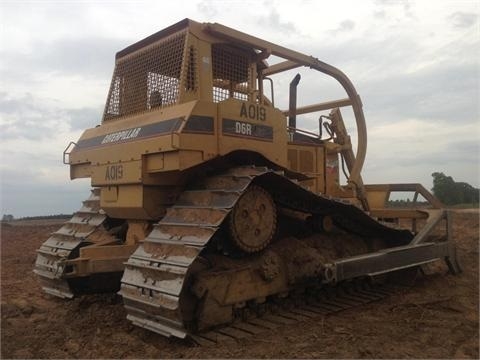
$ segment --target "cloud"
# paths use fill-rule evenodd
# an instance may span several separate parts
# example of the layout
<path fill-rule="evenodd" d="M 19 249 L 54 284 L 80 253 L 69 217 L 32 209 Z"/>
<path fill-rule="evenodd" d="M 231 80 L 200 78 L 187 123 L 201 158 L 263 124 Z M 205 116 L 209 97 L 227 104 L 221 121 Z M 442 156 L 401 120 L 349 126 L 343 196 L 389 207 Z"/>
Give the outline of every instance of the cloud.
<path fill-rule="evenodd" d="M 64 110 L 68 116 L 68 120 L 72 130 L 84 130 L 92 127 L 100 123 L 102 118 L 103 112 L 103 108 L 93 108 L 84 107 L 77 109 L 70 109 Z"/>
<path fill-rule="evenodd" d="M 91 127 L 95 122 L 88 126 L 87 120 L 96 110 L 88 108 L 72 109 L 64 108 L 57 102 L 27 94 L 17 97 L 1 91 L 0 96 L 0 151 L 2 160 L 0 164 L 0 204 L 2 208 L 2 213 L 10 213 L 16 217 L 21 216 L 54 214 L 59 212 L 70 213 L 79 207 L 81 199 L 88 197 L 89 180 L 76 182 L 70 186 L 68 167 L 62 163 L 62 154 L 69 140 L 77 140 L 82 130 L 74 128 L 82 122 L 82 127 Z"/>
<path fill-rule="evenodd" d="M 442 122 L 444 127 L 447 123 L 457 124 L 475 121 L 479 115 L 478 109 L 479 89 L 478 66 L 474 64 L 459 66 L 451 64 L 447 67 L 426 68 L 412 73 L 400 73 L 381 80 L 371 79 L 362 83 L 362 96 L 371 100 L 365 105 L 372 113 L 376 113 L 379 120 L 385 122 L 398 120 L 406 118 L 415 117 Z"/>
<path fill-rule="evenodd" d="M 446 127 L 422 120 L 413 118 L 406 120 L 399 121 L 369 127 L 369 146 L 366 164 L 366 173 L 370 181 L 415 182 L 419 181 L 426 185 L 431 183 L 431 172 L 440 171 L 453 176 L 460 181 L 471 182 L 473 186 L 478 186 L 480 156 L 478 139 L 480 134 L 478 126 L 474 123 L 466 124 L 459 124 L 453 128 Z"/>
<path fill-rule="evenodd" d="M 355 22 L 351 20 L 348 19 L 341 22 L 340 23 L 336 29 L 329 31 L 334 35 L 339 33 L 348 32 L 352 31 L 355 27 Z"/>
<path fill-rule="evenodd" d="M 200 13 L 204 15 L 208 18 L 214 18 L 218 13 L 216 2 L 211 0 L 205 0 L 203 1 L 202 1 L 197 4 L 197 8 Z"/>
<path fill-rule="evenodd" d="M 75 74 L 85 77 L 97 78 L 99 76 L 111 75 L 114 64 L 114 55 L 118 50 L 127 46 L 129 41 L 110 38 L 94 37 L 89 37 L 85 38 L 63 38 L 54 40 L 49 42 L 45 41 L 41 41 L 33 43 L 28 54 L 23 54 L 11 49 L 1 51 L 2 63 L 1 77 L 7 76 L 10 78 L 22 79 L 29 82 L 37 73 L 48 73 L 54 76 L 76 73 Z M 26 69 L 33 70 L 34 73 L 26 74 Z"/>
<path fill-rule="evenodd" d="M 8 89 L 10 95 L 19 98 L 27 94 L 34 94 L 37 99 L 41 98 L 42 102 L 46 101 L 63 103 L 55 105 L 65 108 L 71 108 L 84 107 L 80 104 L 91 104 L 95 107 L 103 106 L 108 88 L 108 83 L 114 68 L 116 51 L 127 46 L 129 41 L 103 37 L 87 37 L 83 38 L 71 38 L 47 39 L 34 42 L 27 52 L 14 48 L 0 47 L 0 56 L 2 60 L 0 64 L 0 77 L 2 81 L 3 89 Z M 27 106 L 45 107 L 44 103 L 28 104 L 29 99 L 22 99 L 22 104 L 16 103 L 24 112 Z M 48 116 L 57 115 L 49 113 Z M 2 101 L 7 101 L 3 97 Z"/>
<path fill-rule="evenodd" d="M 374 13 L 374 17 L 378 19 L 385 19 L 386 15 L 386 14 L 385 10 L 378 10 L 380 11 L 375 11 Z"/>
<path fill-rule="evenodd" d="M 450 20 L 455 28 L 462 28 L 460 29 L 468 28 L 475 24 L 477 21 L 479 17 L 479 15 L 475 13 L 457 12 L 456 12 L 451 15 L 447 17 L 447 20 Z"/>
<path fill-rule="evenodd" d="M 7 168 L 1 168 L 0 205 L 2 214 L 13 214 L 15 218 L 26 216 L 35 216 L 59 214 L 59 213 L 70 214 L 78 210 L 81 206 L 81 200 L 87 199 L 89 195 L 90 179 L 85 179 L 77 180 L 73 182 L 69 181 L 68 176 L 69 171 L 66 166 L 58 165 L 58 169 L 54 166 L 50 165 L 49 170 L 53 169 L 57 170 L 57 181 L 51 181 L 50 179 L 39 177 L 38 170 L 25 165 L 20 168 L 15 169 Z M 34 183 L 31 179 L 35 179 Z"/>
<path fill-rule="evenodd" d="M 388 8 L 393 9 L 402 7 L 404 17 L 415 19 L 416 18 L 414 14 L 414 12 L 412 8 L 412 2 L 408 0 L 404 0 L 400 1 L 396 0 L 375 0 L 374 3 L 377 7 L 384 8 Z M 379 11 L 377 12 L 382 12 L 383 10 Z"/>
<path fill-rule="evenodd" d="M 275 8 L 271 8 L 267 16 L 260 16 L 256 21 L 257 25 L 261 27 L 266 27 L 272 29 L 273 31 L 291 35 L 298 33 L 298 30 L 293 22 L 289 21 L 282 21 L 281 16 Z"/>
<path fill-rule="evenodd" d="M 20 98 L 13 98 L 3 91 L 0 95 L 0 112 L 1 116 L 0 129 L 0 138 L 2 141 L 21 138 L 26 138 L 32 140 L 41 140 L 47 138 L 54 130 L 62 126 L 61 113 L 58 109 L 49 107 L 47 105 L 37 102 L 31 94 L 26 94 Z"/>
<path fill-rule="evenodd" d="M 100 108 L 63 108 L 56 102 L 46 99 L 38 98 L 29 93 L 19 97 L 12 96 L 5 92 L 0 92 L 0 138 L 2 141 L 19 139 L 23 138 L 25 139 L 41 141 L 52 137 L 52 134 L 73 130 L 83 130 L 94 126 L 101 121 L 101 112 Z"/>
<path fill-rule="evenodd" d="M 388 33 L 382 38 L 370 38 L 361 33 L 353 37 L 332 43 L 323 43 L 308 50 L 314 54 L 321 54 L 320 58 L 345 72 L 353 82 L 361 96 L 369 119 L 375 122 L 390 122 L 414 117 L 435 122 L 442 126 L 447 126 L 449 122 L 462 123 L 479 121 L 480 75 L 479 59 L 476 54 L 480 44 L 480 38 L 461 33 L 453 35 L 441 43 L 432 45 L 427 42 L 423 43 L 407 34 L 395 32 Z M 311 72 L 303 76 L 299 88 L 310 99 L 306 104 L 319 101 L 318 96 L 322 96 L 322 101 L 346 96 L 343 91 L 339 92 L 327 81 L 313 80 Z M 308 44 L 299 44 L 305 49 Z"/>

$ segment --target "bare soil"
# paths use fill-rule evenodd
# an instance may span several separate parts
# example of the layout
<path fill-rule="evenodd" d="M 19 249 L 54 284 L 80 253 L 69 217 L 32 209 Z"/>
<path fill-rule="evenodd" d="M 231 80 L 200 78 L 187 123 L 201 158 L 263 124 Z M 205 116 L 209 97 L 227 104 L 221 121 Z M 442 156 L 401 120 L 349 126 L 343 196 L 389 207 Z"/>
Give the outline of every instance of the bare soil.
<path fill-rule="evenodd" d="M 436 273 L 418 278 L 415 283 L 405 287 L 384 300 L 324 317 L 285 326 L 258 336 L 213 347 L 197 347 L 188 342 L 166 338 L 133 326 L 127 321 L 121 298 L 114 294 L 88 295 L 68 301 L 58 299 L 43 293 L 32 271 L 36 256 L 36 250 L 59 225 L 47 222 L 1 224 L 1 358 L 475 358 L 479 358 L 479 211 L 461 211 L 454 213 L 454 238 L 464 272 L 457 276 L 446 274 L 444 266 L 439 266 Z"/>

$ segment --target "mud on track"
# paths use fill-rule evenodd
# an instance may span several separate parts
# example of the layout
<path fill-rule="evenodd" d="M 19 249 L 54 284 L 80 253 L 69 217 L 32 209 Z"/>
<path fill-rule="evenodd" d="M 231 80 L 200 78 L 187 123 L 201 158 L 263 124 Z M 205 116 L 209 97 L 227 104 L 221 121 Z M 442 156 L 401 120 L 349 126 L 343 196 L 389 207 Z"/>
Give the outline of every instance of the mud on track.
<path fill-rule="evenodd" d="M 464 272 L 460 276 L 444 275 L 445 270 L 442 266 L 439 273 L 417 279 L 414 285 L 401 288 L 397 294 L 381 301 L 325 317 L 280 327 L 274 332 L 209 348 L 196 347 L 178 340 L 165 338 L 133 326 L 126 320 L 121 298 L 113 294 L 83 296 L 70 301 L 57 299 L 43 293 L 32 271 L 36 256 L 35 251 L 51 232 L 61 226 L 47 222 L 1 224 L 1 358 L 223 358 L 227 357 L 288 358 L 479 358 L 479 324 L 479 213 L 462 211 L 454 214 L 454 237 Z"/>

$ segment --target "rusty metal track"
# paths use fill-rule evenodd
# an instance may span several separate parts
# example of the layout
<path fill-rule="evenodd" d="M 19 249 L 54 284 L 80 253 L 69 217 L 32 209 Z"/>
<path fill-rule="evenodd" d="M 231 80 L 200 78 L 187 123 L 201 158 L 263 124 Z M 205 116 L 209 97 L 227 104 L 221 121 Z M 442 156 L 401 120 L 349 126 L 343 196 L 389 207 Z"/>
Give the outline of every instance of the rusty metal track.
<path fill-rule="evenodd" d="M 169 337 L 185 338 L 190 332 L 183 313 L 189 306 L 181 303 L 186 300 L 183 292 L 188 286 L 188 275 L 197 257 L 216 233 L 237 201 L 250 185 L 255 182 L 271 192 L 275 200 L 292 208 L 308 212 L 333 214 L 336 219 L 351 219 L 342 223 L 344 228 L 384 237 L 410 240 L 410 233 L 396 230 L 383 226 L 354 206 L 316 195 L 280 174 L 264 167 L 237 167 L 215 176 L 208 177 L 184 191 L 174 206 L 168 209 L 164 218 L 155 225 L 152 231 L 131 256 L 126 264 L 119 294 L 123 296 L 128 319 L 136 325 Z"/>
<path fill-rule="evenodd" d="M 214 329 L 205 333 L 195 334 L 189 334 L 189 339 L 199 346 L 214 346 L 222 342 L 237 341 L 266 332 L 271 331 L 283 326 L 311 320 L 317 320 L 326 316 L 352 308 L 384 299 L 390 294 L 391 289 L 382 285 L 373 285 L 365 280 L 327 289 L 321 289 L 305 297 L 301 303 L 293 304 L 288 298 L 274 305 L 266 304 L 267 309 L 262 315 L 251 311 L 244 315 L 238 316 L 232 324 Z"/>
<path fill-rule="evenodd" d="M 74 214 L 72 218 L 46 240 L 37 251 L 37 257 L 34 270 L 34 273 L 38 275 L 43 289 L 47 293 L 62 298 L 72 298 L 74 294 L 70 287 L 66 278 L 69 270 L 66 261 L 74 256 L 76 249 L 84 242 L 88 241 L 88 237 L 106 220 L 106 216 L 100 208 L 99 188 L 92 190 L 89 198 L 83 202 L 82 208 Z"/>

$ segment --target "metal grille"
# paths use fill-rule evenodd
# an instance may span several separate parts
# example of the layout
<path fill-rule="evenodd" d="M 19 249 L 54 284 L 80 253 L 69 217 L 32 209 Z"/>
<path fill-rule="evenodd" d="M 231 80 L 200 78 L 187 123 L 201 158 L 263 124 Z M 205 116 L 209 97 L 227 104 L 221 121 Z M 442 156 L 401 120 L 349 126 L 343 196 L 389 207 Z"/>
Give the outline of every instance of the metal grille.
<path fill-rule="evenodd" d="M 117 60 L 104 113 L 104 120 L 149 111 L 156 108 L 168 106 L 174 104 L 178 101 L 182 68 L 182 61 L 184 57 L 186 32 L 180 32 L 125 57 Z M 195 52 L 194 48 L 188 48 L 185 74 L 185 91 L 196 90 L 195 59 Z"/>
<path fill-rule="evenodd" d="M 219 102 L 230 98 L 234 98 L 245 101 L 248 100 L 249 86 L 248 82 L 250 73 L 250 60 L 248 54 L 236 50 L 224 44 L 214 44 L 212 48 L 213 82 L 213 102 Z"/>

